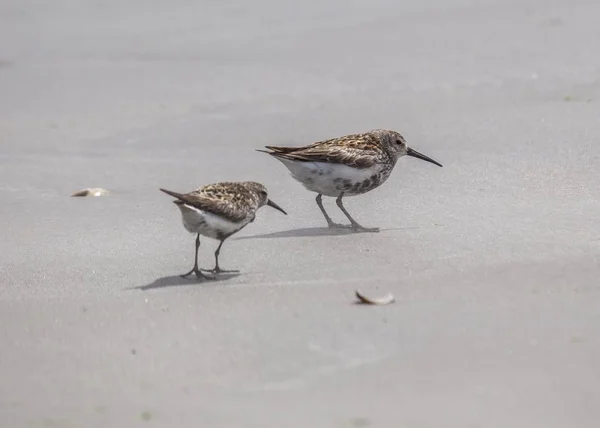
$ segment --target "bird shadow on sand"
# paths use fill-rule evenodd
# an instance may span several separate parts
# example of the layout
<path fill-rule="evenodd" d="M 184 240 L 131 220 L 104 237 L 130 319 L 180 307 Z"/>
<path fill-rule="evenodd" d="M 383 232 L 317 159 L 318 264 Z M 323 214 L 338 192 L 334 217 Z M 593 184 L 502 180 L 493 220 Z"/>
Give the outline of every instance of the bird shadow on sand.
<path fill-rule="evenodd" d="M 315 227 L 311 228 L 301 228 L 265 234 L 246 236 L 236 238 L 233 240 L 259 239 L 278 238 L 312 237 L 325 236 L 341 236 L 357 234 L 377 234 L 386 231 L 417 229 L 417 227 L 394 228 L 382 229 L 378 232 L 359 231 L 357 232 L 350 229 L 334 229 L 326 227 Z"/>
<path fill-rule="evenodd" d="M 137 286 L 126 288 L 129 290 L 138 290 L 145 291 L 160 288 L 182 286 L 207 286 L 232 279 L 241 275 L 240 273 L 222 273 L 210 279 L 199 279 L 195 277 L 183 278 L 179 275 L 175 275 L 158 278 L 151 283 L 144 285 Z"/>

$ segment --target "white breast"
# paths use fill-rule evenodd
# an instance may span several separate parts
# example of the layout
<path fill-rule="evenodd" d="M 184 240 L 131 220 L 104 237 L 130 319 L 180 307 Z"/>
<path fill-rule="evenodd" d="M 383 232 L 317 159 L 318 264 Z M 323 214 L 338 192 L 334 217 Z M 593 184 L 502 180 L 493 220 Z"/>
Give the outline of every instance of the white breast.
<path fill-rule="evenodd" d="M 240 230 L 250 222 L 251 218 L 238 222 L 234 222 L 207 211 L 204 211 L 189 205 L 178 205 L 182 214 L 182 222 L 186 230 L 192 233 L 197 233 L 215 239 L 220 239 L 221 236 L 226 236 L 234 233 Z"/>
<path fill-rule="evenodd" d="M 376 164 L 369 168 L 360 169 L 338 164 L 333 164 L 322 162 L 305 162 L 295 161 L 279 158 L 289 170 L 293 178 L 302 183 L 306 189 L 332 197 L 337 197 L 344 191 L 342 186 L 346 183 L 353 185 L 356 183 L 361 183 L 369 179 L 374 175 L 381 173 L 382 167 Z M 352 196 L 352 192 L 346 192 L 347 196 Z"/>

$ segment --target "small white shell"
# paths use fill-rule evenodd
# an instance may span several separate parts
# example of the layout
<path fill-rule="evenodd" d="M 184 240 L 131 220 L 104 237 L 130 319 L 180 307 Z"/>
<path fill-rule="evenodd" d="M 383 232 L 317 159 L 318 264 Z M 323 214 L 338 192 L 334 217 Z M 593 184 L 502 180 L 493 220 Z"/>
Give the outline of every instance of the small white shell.
<path fill-rule="evenodd" d="M 96 196 L 101 196 L 109 194 L 108 190 L 101 188 L 87 188 L 76 192 L 71 195 L 72 196 L 76 197 L 93 196 L 98 197 Z"/>
<path fill-rule="evenodd" d="M 364 304 L 381 305 L 385 305 L 393 303 L 395 300 L 394 296 L 390 293 L 382 297 L 375 298 L 371 298 L 364 295 L 360 291 L 356 290 L 355 293 L 360 303 Z"/>

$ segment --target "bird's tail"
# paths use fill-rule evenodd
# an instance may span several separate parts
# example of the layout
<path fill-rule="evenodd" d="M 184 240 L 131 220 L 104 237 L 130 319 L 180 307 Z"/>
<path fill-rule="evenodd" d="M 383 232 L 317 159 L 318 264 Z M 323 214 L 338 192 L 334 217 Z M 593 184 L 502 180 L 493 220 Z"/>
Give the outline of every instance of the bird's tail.
<path fill-rule="evenodd" d="M 185 202 L 185 195 L 175 192 L 161 188 L 158 189 L 169 195 L 179 200 L 174 202 L 177 202 L 181 201 Z"/>
<path fill-rule="evenodd" d="M 264 147 L 268 149 L 272 151 L 271 152 L 267 152 L 263 150 L 257 150 L 268 153 L 273 153 L 284 154 L 293 152 L 298 150 L 300 148 L 298 147 L 291 147 L 271 146 L 266 146 Z"/>
<path fill-rule="evenodd" d="M 262 150 L 260 149 L 256 149 L 257 151 L 269 154 L 279 160 L 285 159 L 288 160 L 293 160 L 292 153 L 299 149 L 295 147 L 288 147 L 268 146 L 264 146 L 271 151 Z"/>

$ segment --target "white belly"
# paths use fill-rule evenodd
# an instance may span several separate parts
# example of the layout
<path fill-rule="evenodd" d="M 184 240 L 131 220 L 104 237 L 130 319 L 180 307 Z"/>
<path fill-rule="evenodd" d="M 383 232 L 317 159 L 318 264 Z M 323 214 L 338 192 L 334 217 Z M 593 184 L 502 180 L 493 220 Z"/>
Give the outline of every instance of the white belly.
<path fill-rule="evenodd" d="M 305 188 L 311 191 L 332 197 L 337 197 L 343 192 L 345 196 L 353 196 L 366 192 L 350 188 L 358 183 L 362 183 L 374 176 L 381 174 L 382 169 L 380 165 L 375 165 L 369 168 L 359 169 L 339 164 L 333 164 L 322 162 L 305 162 L 293 161 L 285 159 L 280 159 L 289 170 L 290 170 L 292 177 L 303 184 Z M 387 176 L 382 179 L 380 184 L 387 179 Z"/>
<path fill-rule="evenodd" d="M 191 206 L 183 204 L 179 205 L 182 215 L 182 222 L 186 230 L 192 233 L 198 233 L 204 236 L 219 240 L 238 231 L 248 224 L 251 219 L 240 221 L 242 222 L 233 222 L 209 212 L 201 210 Z"/>

